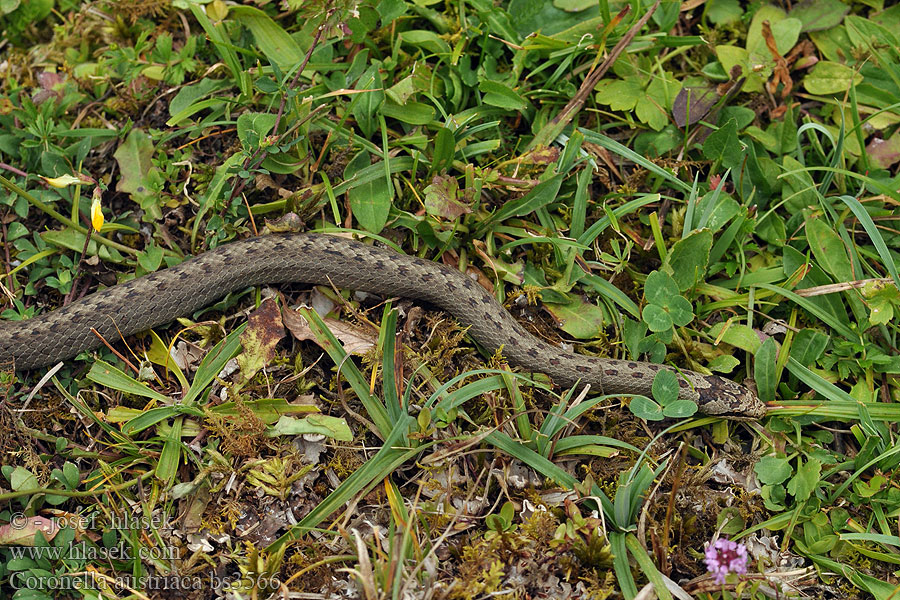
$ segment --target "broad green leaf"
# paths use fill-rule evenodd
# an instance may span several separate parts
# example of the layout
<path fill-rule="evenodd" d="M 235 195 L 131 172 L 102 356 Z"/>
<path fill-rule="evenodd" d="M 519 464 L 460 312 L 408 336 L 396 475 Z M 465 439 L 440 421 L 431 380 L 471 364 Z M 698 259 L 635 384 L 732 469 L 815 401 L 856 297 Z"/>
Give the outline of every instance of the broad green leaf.
<path fill-rule="evenodd" d="M 86 235 L 74 229 L 69 228 L 60 230 L 51 230 L 40 232 L 41 239 L 53 246 L 66 249 L 80 253 L 84 250 L 85 246 Z M 125 262 L 125 258 L 114 248 L 104 245 L 97 244 L 92 238 L 87 247 L 87 256 L 98 256 L 105 261 L 121 264 Z"/>
<path fill-rule="evenodd" d="M 601 307 L 585 301 L 579 296 L 571 298 L 569 304 L 553 304 L 545 302 L 544 306 L 554 317 L 558 322 L 561 329 L 576 339 L 595 339 L 603 329 L 606 323 L 606 313 Z"/>
<path fill-rule="evenodd" d="M 879 49 L 884 47 L 896 49 L 900 44 L 900 39 L 890 30 L 868 19 L 859 15 L 848 15 L 845 20 L 846 30 L 851 43 L 856 47 L 874 50 Z"/>
<path fill-rule="evenodd" d="M 507 85 L 496 81 L 484 80 L 479 85 L 479 90 L 485 94 L 483 99 L 486 104 L 514 111 L 522 111 L 529 107 L 528 101 Z"/>
<path fill-rule="evenodd" d="M 813 458 L 809 458 L 806 462 L 801 464 L 793 478 L 787 483 L 787 491 L 794 496 L 796 501 L 801 502 L 807 500 L 818 485 L 820 480 L 822 463 Z"/>
<path fill-rule="evenodd" d="M 713 241 L 713 234 L 708 228 L 692 233 L 674 244 L 671 251 L 667 255 L 663 266 L 676 283 L 679 291 L 688 290 L 704 277 Z"/>
<path fill-rule="evenodd" d="M 347 192 L 352 213 L 362 228 L 373 233 L 379 233 L 384 227 L 387 222 L 393 195 L 393 191 L 382 176 L 368 182 L 360 183 L 350 188 Z M 365 168 L 371 166 L 368 152 L 362 151 L 346 167 L 344 173 L 345 179 L 349 179 Z"/>
<path fill-rule="evenodd" d="M 666 308 L 672 319 L 675 325 L 680 327 L 685 326 L 692 321 L 694 317 L 693 312 L 693 308 L 690 302 L 680 294 L 669 299 Z"/>
<path fill-rule="evenodd" d="M 782 159 L 783 168 L 788 173 L 783 178 L 785 184 L 782 189 L 782 197 L 790 213 L 795 213 L 807 207 L 816 206 L 818 202 L 816 186 L 809 171 L 805 170 L 803 165 L 794 158 L 785 154 Z"/>
<path fill-rule="evenodd" d="M 647 101 L 638 103 L 635 108 L 635 114 L 642 122 L 648 124 L 654 131 L 661 131 L 669 122 L 668 115 L 675 97 L 681 89 L 682 83 L 675 78 L 671 73 L 666 72 L 661 76 L 655 76 L 647 87 L 645 92 Z"/>
<path fill-rule="evenodd" d="M 643 396 L 634 396 L 629 404 L 629 408 L 634 415 L 640 418 L 650 421 L 660 421 L 665 418 L 662 409 L 658 404 Z"/>
<path fill-rule="evenodd" d="M 663 408 L 663 415 L 668 418 L 683 419 L 688 418 L 696 414 L 699 409 L 698 405 L 694 401 L 683 399 L 673 401 L 667 404 Z"/>
<path fill-rule="evenodd" d="M 611 110 L 618 111 L 629 111 L 633 109 L 641 99 L 645 97 L 642 82 L 634 77 L 627 80 L 618 79 L 604 80 L 596 87 L 595 99 L 599 103 L 609 106 Z"/>
<path fill-rule="evenodd" d="M 159 393 L 113 366 L 98 359 L 92 366 L 86 377 L 90 380 L 103 386 L 129 394 L 145 397 L 164 403 L 168 403 L 172 400 L 167 396 Z"/>
<path fill-rule="evenodd" d="M 741 90 L 747 93 L 754 93 L 762 91 L 763 87 L 763 80 L 759 73 L 754 72 L 749 65 L 749 54 L 746 49 L 737 46 L 717 45 L 715 48 L 716 55 L 726 73 L 731 73 L 733 68 L 738 65 L 741 69 L 742 74 L 746 79 Z"/>
<path fill-rule="evenodd" d="M 277 115 L 269 113 L 248 112 L 244 112 L 237 118 L 237 134 L 245 150 L 252 153 L 256 150 L 270 133 L 277 119 Z"/>
<path fill-rule="evenodd" d="M 761 343 L 756 331 L 746 325 L 735 323 L 720 322 L 709 329 L 708 334 L 712 337 L 723 342 L 751 353 L 755 354 Z"/>
<path fill-rule="evenodd" d="M 835 62 L 823 61 L 816 64 L 803 79 L 803 85 L 809 93 L 817 95 L 842 94 L 849 90 L 851 85 L 863 82 L 863 76 L 854 69 L 845 65 Z"/>
<path fill-rule="evenodd" d="M 450 167 L 454 158 L 456 147 L 456 140 L 453 131 L 443 126 L 438 129 L 434 139 L 434 146 L 431 167 L 431 174 L 436 174 Z"/>
<path fill-rule="evenodd" d="M 339 441 L 350 442 L 353 438 L 352 432 L 344 419 L 325 415 L 310 415 L 300 419 L 286 416 L 282 416 L 273 427 L 272 431 L 267 434 L 271 437 L 286 435 L 319 434 Z"/>
<path fill-rule="evenodd" d="M 383 83 L 379 69 L 381 63 L 375 63 L 362 74 L 356 84 L 355 89 L 360 91 L 351 102 L 350 113 L 353 117 L 366 138 L 370 138 L 374 133 L 377 127 L 377 121 L 375 117 L 375 113 L 384 101 Z"/>
<path fill-rule="evenodd" d="M 830 339 L 830 336 L 816 329 L 804 328 L 795 334 L 791 346 L 790 357 L 805 367 L 809 368 L 821 357 Z"/>
<path fill-rule="evenodd" d="M 723 192 L 716 193 L 716 189 L 705 194 L 699 201 L 697 207 L 697 212 L 701 215 L 701 219 L 697 225 L 701 228 L 707 228 L 713 232 L 717 231 L 739 214 L 741 210 L 739 204 L 730 194 Z"/>
<path fill-rule="evenodd" d="M 40 487 L 37 479 L 32 472 L 20 466 L 15 466 L 9 476 L 10 486 L 14 490 L 34 489 Z"/>
<path fill-rule="evenodd" d="M 853 270 L 843 242 L 838 234 L 821 217 L 810 217 L 806 222 L 806 235 L 808 244 L 819 265 L 839 282 L 853 281 Z"/>
<path fill-rule="evenodd" d="M 768 21 L 774 37 L 776 40 L 778 53 L 783 56 L 793 46 L 782 47 L 775 34 L 776 28 L 781 22 L 787 19 L 787 12 L 773 4 L 763 4 L 754 14 L 747 32 L 746 49 L 752 54 L 762 55 L 771 61 L 771 56 L 768 51 L 765 39 L 762 34 L 763 22 Z M 791 19 L 797 23 L 798 29 L 803 25 L 796 19 Z"/>
<path fill-rule="evenodd" d="M 377 6 L 377 10 L 381 18 L 383 24 L 386 25 L 404 14 L 407 9 L 407 3 L 403 0 L 381 0 Z"/>
<path fill-rule="evenodd" d="M 679 289 L 674 279 L 669 275 L 662 271 L 653 271 L 648 276 L 645 283 L 644 295 L 649 303 L 667 307 L 671 298 L 679 295 Z"/>
<path fill-rule="evenodd" d="M 782 483 L 788 479 L 793 472 L 793 469 L 787 459 L 770 456 L 764 456 L 754 466 L 754 470 L 758 477 L 760 482 L 767 485 L 774 485 Z"/>
<path fill-rule="evenodd" d="M 679 386 L 678 375 L 669 369 L 661 369 L 656 374 L 652 383 L 652 395 L 655 400 L 662 405 L 665 406 L 673 402 L 677 399 L 679 391 Z"/>
<path fill-rule="evenodd" d="M 774 338 L 768 337 L 759 347 L 755 354 L 754 373 L 758 391 L 759 398 L 764 402 L 769 402 L 774 401 L 777 382 L 776 375 L 776 346 Z"/>
<path fill-rule="evenodd" d="M 723 373 L 731 373 L 741 362 L 735 357 L 729 354 L 723 354 L 716 357 L 709 361 L 707 366 L 711 371 Z"/>
<path fill-rule="evenodd" d="M 409 30 L 400 34 L 400 38 L 402 42 L 422 49 L 426 54 L 449 55 L 451 52 L 451 48 L 444 39 L 434 32 L 425 30 Z"/>
<path fill-rule="evenodd" d="M 739 21 L 741 17 L 746 13 L 739 0 L 710 0 L 706 5 L 706 15 L 710 22 L 716 25 L 727 25 Z"/>
<path fill-rule="evenodd" d="M 735 168 L 740 166 L 744 156 L 743 144 L 739 140 L 737 134 L 737 125 L 735 120 L 731 119 L 717 130 L 711 133 L 703 143 L 703 153 L 706 158 L 714 161 L 721 160 L 722 165 L 726 168 Z"/>
<path fill-rule="evenodd" d="M 386 117 L 393 118 L 405 123 L 413 125 L 426 125 L 432 122 L 434 118 L 434 108 L 428 104 L 412 101 L 408 101 L 404 105 L 400 105 L 393 102 L 386 102 L 382 105 L 381 110 L 382 114 Z"/>
<path fill-rule="evenodd" d="M 260 49 L 269 61 L 277 65 L 283 71 L 287 72 L 296 67 L 303 61 L 305 54 L 289 34 L 263 11 L 252 6 L 238 5 L 229 7 L 229 15 L 235 22 L 247 27 L 252 33 Z"/>
<path fill-rule="evenodd" d="M 161 481 L 170 484 L 173 480 L 181 463 L 182 453 L 184 446 L 181 440 L 183 418 L 179 418 L 173 419 L 170 431 L 165 433 L 165 441 L 159 457 L 157 461 L 155 476 Z"/>
<path fill-rule="evenodd" d="M 862 294 L 870 311 L 869 321 L 873 325 L 889 324 L 892 320 L 895 312 L 894 307 L 900 307 L 900 292 L 895 285 L 878 281 L 869 281 L 862 290 Z"/>
<path fill-rule="evenodd" d="M 183 405 L 169 405 L 145 410 L 133 418 L 128 420 L 122 427 L 122 433 L 125 435 L 134 435 L 169 419 L 177 418 L 182 415 L 188 414 L 194 416 L 202 416 L 202 412 L 195 407 L 190 407 Z M 113 415 L 117 418 L 121 418 L 128 413 L 117 411 Z"/>
<path fill-rule="evenodd" d="M 138 128 L 134 128 L 130 132 L 125 141 L 121 143 L 114 154 L 121 176 L 116 186 L 117 191 L 129 194 L 145 210 L 155 219 L 162 218 L 162 213 L 156 193 L 159 169 L 153 165 L 152 160 L 154 149 L 150 136 Z"/>
<path fill-rule="evenodd" d="M 153 272 L 159 269 L 165 254 L 162 248 L 154 244 L 150 244 L 142 251 L 137 254 L 137 260 L 142 269 L 147 272 Z"/>
<path fill-rule="evenodd" d="M 666 310 L 655 304 L 649 304 L 644 307 L 642 314 L 642 318 L 652 332 L 663 332 L 672 328 L 674 324 L 672 318 Z"/>
<path fill-rule="evenodd" d="M 841 63 L 847 60 L 846 52 L 846 48 L 851 47 L 851 43 L 845 27 L 843 26 L 838 26 L 822 31 L 810 31 L 808 35 L 824 58 L 830 61 Z"/>
<path fill-rule="evenodd" d="M 850 6 L 838 0 L 805 0 L 792 6 L 789 17 L 797 19 L 802 23 L 802 32 L 825 30 L 837 26 L 842 22 L 844 17 L 850 11 Z"/>
<path fill-rule="evenodd" d="M 186 110 L 193 105 L 218 90 L 223 88 L 224 84 L 223 80 L 207 78 L 203 78 L 199 82 L 182 87 L 169 104 L 169 113 L 172 118 Z M 167 122 L 167 125 L 173 125 Z M 224 99 L 219 101 L 224 102 Z"/>

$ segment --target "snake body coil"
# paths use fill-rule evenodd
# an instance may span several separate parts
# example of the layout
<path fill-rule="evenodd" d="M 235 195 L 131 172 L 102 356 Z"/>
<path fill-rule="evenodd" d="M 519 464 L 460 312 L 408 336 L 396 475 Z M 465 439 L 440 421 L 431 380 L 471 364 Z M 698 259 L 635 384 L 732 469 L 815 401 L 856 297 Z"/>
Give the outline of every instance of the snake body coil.
<path fill-rule="evenodd" d="M 0 321 L 0 361 L 14 360 L 16 370 L 27 370 L 43 367 L 101 345 L 92 328 L 109 340 L 155 327 L 204 307 L 232 291 L 259 284 L 293 282 L 334 285 L 344 288 L 423 300 L 449 312 L 469 328 L 469 335 L 493 352 L 500 348 L 507 360 L 527 370 L 548 373 L 558 384 L 590 383 L 597 393 L 649 394 L 654 375 L 665 366 L 641 362 L 589 357 L 563 351 L 533 337 L 483 288 L 460 272 L 446 266 L 343 238 L 320 234 L 292 234 L 258 237 L 222 246 L 175 266 L 95 293 L 53 312 L 20 322 Z M 696 401 L 704 413 L 725 416 L 760 417 L 766 409 L 750 390 L 724 378 L 678 370 L 681 389 L 678 397 Z"/>

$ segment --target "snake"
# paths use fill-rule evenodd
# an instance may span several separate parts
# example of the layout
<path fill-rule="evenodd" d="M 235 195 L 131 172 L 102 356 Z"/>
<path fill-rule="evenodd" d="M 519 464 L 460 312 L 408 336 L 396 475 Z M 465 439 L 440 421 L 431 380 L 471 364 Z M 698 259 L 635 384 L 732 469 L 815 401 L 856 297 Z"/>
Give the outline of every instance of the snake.
<path fill-rule="evenodd" d="M 263 284 L 298 283 L 322 285 L 422 301 L 449 313 L 468 329 L 468 335 L 493 354 L 498 351 L 510 363 L 526 371 L 544 373 L 559 385 L 589 384 L 602 394 L 651 395 L 653 380 L 661 369 L 676 372 L 679 384 L 678 398 L 695 402 L 702 413 L 726 418 L 753 419 L 763 416 L 767 409 L 751 389 L 725 378 L 659 364 L 583 355 L 547 343 L 530 334 L 488 291 L 469 276 L 449 266 L 343 237 L 321 233 L 267 234 L 225 244 L 170 267 L 97 291 L 61 308 L 21 321 L 0 321 L 0 360 L 22 372 L 42 368 L 100 346 L 102 340 L 127 336 L 161 326 L 215 302 L 231 292 Z"/>

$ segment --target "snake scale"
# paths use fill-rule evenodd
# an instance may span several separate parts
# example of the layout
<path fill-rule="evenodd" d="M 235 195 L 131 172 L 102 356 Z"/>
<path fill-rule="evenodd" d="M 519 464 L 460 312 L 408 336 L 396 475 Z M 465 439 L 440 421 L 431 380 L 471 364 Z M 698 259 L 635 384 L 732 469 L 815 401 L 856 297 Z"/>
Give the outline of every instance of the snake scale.
<path fill-rule="evenodd" d="M 668 367 L 649 363 L 584 356 L 562 350 L 532 336 L 484 289 L 470 278 L 450 267 L 344 238 L 322 234 L 281 234 L 252 238 L 216 248 L 177 265 L 95 293 L 58 310 L 23 321 L 0 321 L 0 361 L 13 361 L 18 371 L 43 367 L 101 345 L 92 328 L 109 341 L 159 326 L 210 304 L 230 292 L 255 285 L 294 282 L 330 284 L 343 288 L 421 300 L 447 311 L 469 328 L 469 335 L 492 352 L 502 347 L 502 355 L 510 362 L 526 370 L 547 373 L 558 384 L 590 383 L 597 393 L 649 394 L 655 373 Z M 766 409 L 752 391 L 729 380 L 678 369 L 681 388 L 678 397 L 696 401 L 705 414 L 754 419 L 763 415 Z"/>

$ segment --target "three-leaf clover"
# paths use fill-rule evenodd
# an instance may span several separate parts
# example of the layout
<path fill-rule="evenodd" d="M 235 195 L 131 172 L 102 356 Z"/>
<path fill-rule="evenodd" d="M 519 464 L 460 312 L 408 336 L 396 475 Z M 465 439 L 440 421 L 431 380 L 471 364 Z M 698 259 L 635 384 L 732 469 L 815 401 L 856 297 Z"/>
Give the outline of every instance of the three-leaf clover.
<path fill-rule="evenodd" d="M 645 285 L 645 296 L 648 303 L 643 309 L 642 316 L 650 331 L 656 334 L 659 339 L 665 343 L 670 343 L 674 335 L 674 326 L 685 326 L 693 320 L 693 313 L 691 304 L 686 298 L 680 295 L 677 284 L 672 277 L 662 271 L 653 271 L 647 278 Z"/>
<path fill-rule="evenodd" d="M 662 369 L 655 375 L 652 387 L 652 400 L 644 396 L 636 396 L 631 400 L 629 407 L 633 414 L 646 420 L 658 421 L 664 418 L 686 418 L 692 416 L 698 409 L 697 404 L 690 400 L 678 399 L 679 389 L 678 375 L 674 371 L 667 369 Z"/>

